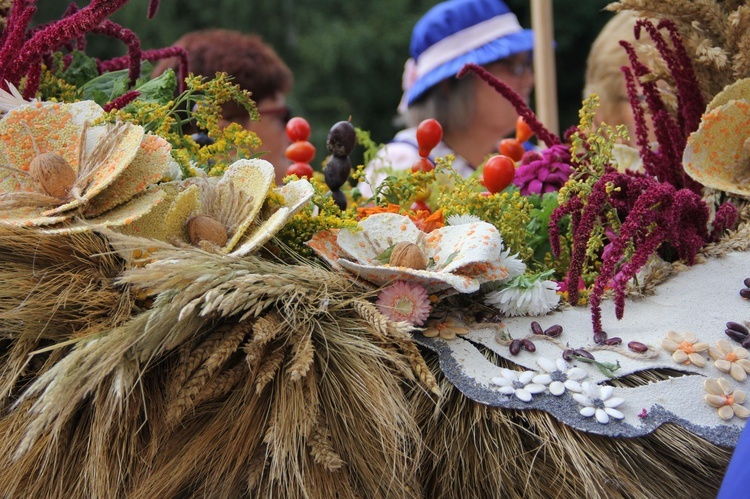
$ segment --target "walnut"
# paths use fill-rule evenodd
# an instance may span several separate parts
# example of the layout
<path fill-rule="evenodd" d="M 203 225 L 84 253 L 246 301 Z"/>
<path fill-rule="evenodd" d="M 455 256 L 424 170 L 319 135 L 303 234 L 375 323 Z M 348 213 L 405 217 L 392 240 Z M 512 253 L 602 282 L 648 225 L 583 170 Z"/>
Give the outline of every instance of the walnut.
<path fill-rule="evenodd" d="M 418 270 L 422 270 L 426 269 L 428 263 L 428 259 L 420 248 L 416 244 L 409 242 L 401 242 L 396 244 L 391 253 L 389 265 L 393 266 L 406 267 Z"/>
<path fill-rule="evenodd" d="M 224 225 L 214 218 L 207 215 L 198 215 L 189 219 L 187 223 L 187 228 L 189 237 L 192 244 L 198 246 L 204 241 L 214 244 L 220 247 L 224 246 L 227 242 L 228 238 L 227 231 Z"/>
<path fill-rule="evenodd" d="M 68 162 L 60 155 L 53 153 L 44 153 L 36 156 L 31 162 L 28 170 L 30 177 L 39 190 L 43 193 L 58 198 L 66 198 L 76 179 L 76 173 Z"/>

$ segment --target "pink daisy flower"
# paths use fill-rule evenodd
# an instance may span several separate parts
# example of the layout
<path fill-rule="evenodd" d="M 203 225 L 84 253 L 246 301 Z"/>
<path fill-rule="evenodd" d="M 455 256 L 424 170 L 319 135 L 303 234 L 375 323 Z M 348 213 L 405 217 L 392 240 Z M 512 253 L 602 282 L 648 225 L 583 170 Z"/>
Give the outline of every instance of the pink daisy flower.
<path fill-rule="evenodd" d="M 398 281 L 382 290 L 376 302 L 376 305 L 380 312 L 393 321 L 402 322 L 407 322 L 413 325 L 422 325 L 430 315 L 431 308 L 428 296 L 426 290 L 421 286 L 417 284 L 410 284 L 404 281 Z"/>

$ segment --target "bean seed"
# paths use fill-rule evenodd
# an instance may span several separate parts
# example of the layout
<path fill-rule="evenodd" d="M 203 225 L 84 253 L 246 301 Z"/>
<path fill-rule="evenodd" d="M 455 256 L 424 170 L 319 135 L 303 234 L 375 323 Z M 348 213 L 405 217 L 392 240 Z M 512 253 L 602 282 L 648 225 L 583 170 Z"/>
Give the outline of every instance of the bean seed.
<path fill-rule="evenodd" d="M 635 352 L 638 353 L 644 353 L 648 350 L 648 346 L 640 342 L 636 341 L 630 341 L 627 345 L 630 350 Z"/>
<path fill-rule="evenodd" d="M 563 351 L 562 355 L 563 359 L 567 361 L 571 361 L 573 358 L 574 353 L 575 355 L 575 350 L 571 349 L 567 349 Z"/>
<path fill-rule="evenodd" d="M 747 348 L 746 349 L 750 348 L 750 337 L 744 339 L 741 344 L 743 348 Z"/>
<path fill-rule="evenodd" d="M 563 327 L 561 325 L 555 324 L 544 330 L 543 334 L 547 336 L 553 337 L 557 337 L 561 335 L 563 331 Z"/>
<path fill-rule="evenodd" d="M 744 288 L 739 291 L 740 296 L 745 299 L 750 299 L 750 289 L 748 288 Z"/>
<path fill-rule="evenodd" d="M 726 323 L 726 327 L 729 329 L 742 333 L 746 335 L 750 334 L 750 332 L 747 327 L 739 323 L 733 322 L 732 323 L 731 321 Z"/>
<path fill-rule="evenodd" d="M 732 339 L 740 343 L 744 342 L 748 337 L 748 335 L 732 329 L 726 329 L 724 333 Z"/>
<path fill-rule="evenodd" d="M 614 337 L 607 339 L 602 343 L 605 345 L 610 346 L 614 346 L 619 345 L 622 343 L 622 339 L 619 337 Z"/>
<path fill-rule="evenodd" d="M 750 288 L 750 277 L 746 278 L 745 278 L 743 282 L 746 287 Z"/>
<path fill-rule="evenodd" d="M 595 358 L 591 353 L 584 349 L 575 349 L 574 354 L 579 356 L 588 358 L 592 360 L 595 360 Z"/>
<path fill-rule="evenodd" d="M 511 355 L 517 355 L 520 351 L 523 345 L 522 344 L 522 340 L 517 339 L 513 339 L 511 343 L 509 349 Z"/>
<path fill-rule="evenodd" d="M 523 339 L 521 340 L 523 348 L 527 351 L 532 353 L 536 351 L 536 349 L 535 345 L 531 340 L 527 339 Z"/>
<path fill-rule="evenodd" d="M 607 339 L 607 333 L 603 331 L 598 331 L 594 333 L 593 338 L 594 342 L 597 344 L 603 344 Z"/>
<path fill-rule="evenodd" d="M 544 334 L 544 332 L 541 326 L 538 322 L 534 321 L 532 321 L 530 325 L 532 333 L 535 334 L 540 335 Z"/>

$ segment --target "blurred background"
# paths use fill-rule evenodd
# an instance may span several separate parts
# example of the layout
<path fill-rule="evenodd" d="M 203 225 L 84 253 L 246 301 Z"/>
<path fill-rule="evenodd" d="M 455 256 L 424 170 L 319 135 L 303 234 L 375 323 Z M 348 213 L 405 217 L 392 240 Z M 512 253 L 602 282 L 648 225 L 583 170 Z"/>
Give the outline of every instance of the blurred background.
<path fill-rule="evenodd" d="M 132 0 L 111 18 L 138 33 L 143 49 L 166 47 L 186 32 L 202 28 L 217 27 L 257 33 L 278 52 L 294 73 L 295 83 L 289 101 L 295 115 L 303 116 L 310 122 L 313 132 L 311 140 L 319 150 L 312 167 L 320 169 L 328 129 L 336 122 L 350 118 L 355 126 L 371 132 L 372 139 L 378 143 L 388 142 L 399 128 L 393 121 L 401 94 L 401 77 L 404 63 L 407 58 L 411 29 L 418 18 L 440 0 L 212 0 L 162 0 L 154 20 L 146 20 L 148 0 Z M 586 58 L 590 46 L 599 31 L 612 14 L 602 10 L 610 0 L 554 0 L 554 33 L 556 48 L 558 107 L 561 132 L 578 122 L 577 114 L 581 102 Z M 104 37 L 89 35 L 87 54 L 106 59 L 126 54 L 126 48 L 121 42 Z M 60 18 L 68 3 L 57 0 L 37 0 L 38 11 L 34 24 Z M 524 27 L 531 27 L 530 1 L 526 0 L 506 0 Z M 355 153 L 351 159 L 357 164 L 362 160 Z"/>

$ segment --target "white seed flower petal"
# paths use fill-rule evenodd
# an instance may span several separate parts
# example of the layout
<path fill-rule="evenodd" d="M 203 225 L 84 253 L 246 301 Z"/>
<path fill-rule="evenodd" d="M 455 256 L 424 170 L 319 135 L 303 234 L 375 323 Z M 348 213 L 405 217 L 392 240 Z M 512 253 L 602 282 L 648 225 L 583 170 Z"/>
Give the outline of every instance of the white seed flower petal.
<path fill-rule="evenodd" d="M 732 363 L 724 359 L 718 359 L 720 360 L 716 360 L 714 364 L 716 368 L 725 373 L 730 371 L 732 364 Z"/>
<path fill-rule="evenodd" d="M 552 377 L 548 374 L 538 374 L 532 378 L 532 382 L 538 384 L 545 385 L 549 385 L 552 381 Z"/>
<path fill-rule="evenodd" d="M 732 407 L 730 406 L 724 405 L 718 409 L 718 414 L 721 419 L 726 420 L 731 420 L 734 415 L 734 411 Z"/>
<path fill-rule="evenodd" d="M 499 376 L 491 378 L 491 383 L 496 385 L 503 386 L 509 386 L 511 385 L 511 381 L 502 376 Z"/>
<path fill-rule="evenodd" d="M 678 349 L 673 352 L 672 357 L 675 362 L 682 364 L 688 361 L 688 354 L 686 353 L 682 350 Z"/>
<path fill-rule="evenodd" d="M 604 401 L 605 401 L 610 398 L 614 390 L 614 386 L 605 385 L 600 387 L 600 396 L 599 398 Z"/>
<path fill-rule="evenodd" d="M 536 374 L 534 371 L 526 371 L 522 373 L 518 376 L 519 383 L 520 382 L 524 384 L 524 385 L 530 383 L 533 378 Z"/>
<path fill-rule="evenodd" d="M 746 399 L 746 394 L 744 391 L 740 390 L 735 390 L 733 394 L 734 399 L 735 403 L 742 404 Z"/>
<path fill-rule="evenodd" d="M 679 348 L 679 344 L 675 342 L 670 339 L 662 339 L 661 342 L 661 346 L 665 349 L 670 352 L 674 352 L 678 350 Z"/>
<path fill-rule="evenodd" d="M 565 393 L 566 386 L 561 382 L 559 381 L 553 381 L 549 386 L 549 390 L 553 395 L 558 396 L 559 396 Z"/>
<path fill-rule="evenodd" d="M 587 406 L 591 405 L 592 403 L 590 398 L 582 394 L 576 393 L 575 392 L 572 396 L 579 404 Z"/>
<path fill-rule="evenodd" d="M 607 424 L 609 421 L 609 415 L 602 409 L 596 409 L 595 412 L 595 416 L 597 421 L 601 424 Z"/>
<path fill-rule="evenodd" d="M 747 374 L 745 370 L 739 365 L 735 362 L 730 364 L 730 369 L 729 374 L 737 381 L 742 382 L 747 378 Z"/>
<path fill-rule="evenodd" d="M 556 366 L 555 362 L 549 359 L 544 357 L 537 358 L 537 365 L 543 370 L 548 373 L 550 373 L 556 370 Z M 563 359 L 558 359 L 561 360 Z"/>
<path fill-rule="evenodd" d="M 581 381 L 587 377 L 587 373 L 584 369 L 577 367 L 573 367 L 566 372 L 567 378 L 570 380 Z"/>
<path fill-rule="evenodd" d="M 499 389 L 500 393 L 507 395 L 511 395 L 515 393 L 516 389 L 511 386 L 504 386 Z"/>
<path fill-rule="evenodd" d="M 717 379 L 711 378 L 707 378 L 704 382 L 704 388 L 710 393 L 716 395 L 723 395 L 723 390 L 719 384 Z"/>
<path fill-rule="evenodd" d="M 613 408 L 618 407 L 624 403 L 626 401 L 622 398 L 618 397 L 613 397 L 603 401 L 604 406 L 608 408 Z"/>
<path fill-rule="evenodd" d="M 536 394 L 544 392 L 546 390 L 546 386 L 541 384 L 532 383 L 525 385 L 524 389 L 533 394 Z"/>
<path fill-rule="evenodd" d="M 580 410 L 580 414 L 585 417 L 590 417 L 594 415 L 596 411 L 597 410 L 593 407 L 590 406 L 584 407 Z"/>
<path fill-rule="evenodd" d="M 613 418 L 618 419 L 624 419 L 624 414 L 620 411 L 616 409 L 608 407 L 605 407 L 604 410 L 607 414 Z"/>
<path fill-rule="evenodd" d="M 720 395 L 710 394 L 706 394 L 704 397 L 707 403 L 716 408 L 719 408 L 725 405 L 726 399 L 724 396 Z"/>
<path fill-rule="evenodd" d="M 525 402 L 528 402 L 532 400 L 532 393 L 531 393 L 525 389 L 521 388 L 523 389 L 516 389 L 515 392 L 515 396 L 519 399 Z"/>
<path fill-rule="evenodd" d="M 569 379 L 564 382 L 564 387 L 568 390 L 572 392 L 580 393 L 582 391 L 582 387 L 580 383 L 577 381 L 570 379 Z"/>
<path fill-rule="evenodd" d="M 750 417 L 750 409 L 736 403 L 732 405 L 732 408 L 735 416 L 745 419 L 749 417 Z"/>

